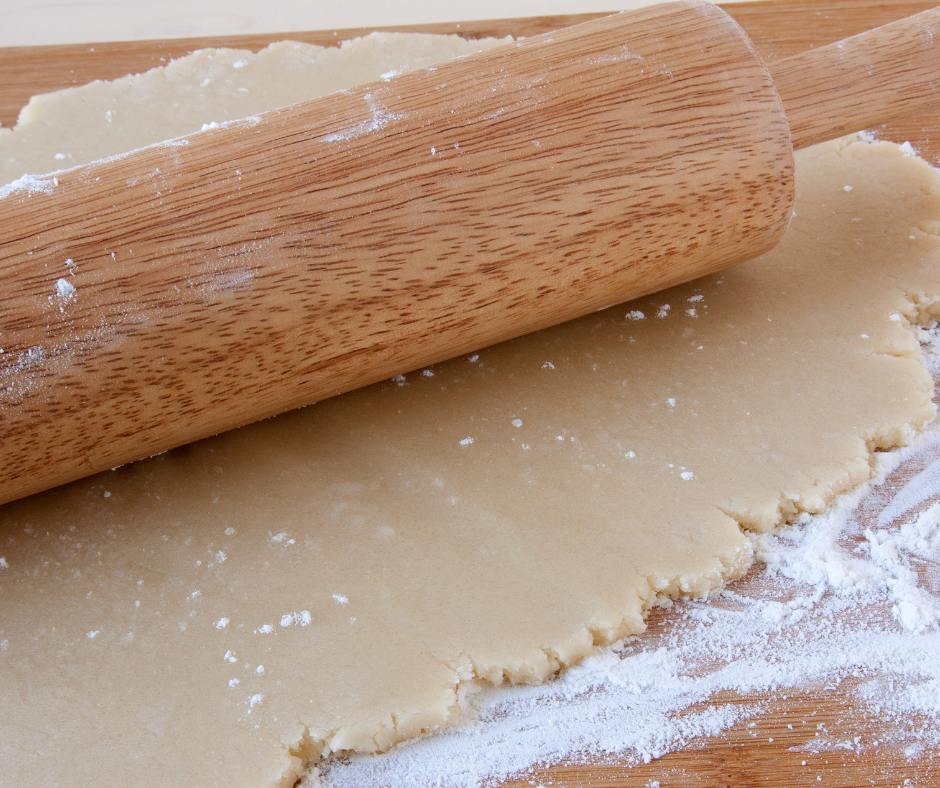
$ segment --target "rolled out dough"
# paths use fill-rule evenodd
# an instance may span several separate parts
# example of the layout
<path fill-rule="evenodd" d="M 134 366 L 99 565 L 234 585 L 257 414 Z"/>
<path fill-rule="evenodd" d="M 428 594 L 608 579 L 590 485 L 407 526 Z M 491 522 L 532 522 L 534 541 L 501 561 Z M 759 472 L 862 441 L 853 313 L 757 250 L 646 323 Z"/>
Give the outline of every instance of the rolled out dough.
<path fill-rule="evenodd" d="M 818 512 L 832 497 L 868 478 L 872 451 L 900 445 L 933 416 L 932 387 L 908 324 L 931 321 L 940 309 L 940 180 L 936 171 L 892 144 L 839 141 L 799 154 L 797 214 L 783 244 L 771 254 L 735 269 L 119 469 L 0 508 L 0 784 L 12 786 L 290 786 L 307 763 L 342 749 L 376 751 L 449 721 L 463 681 L 537 682 L 618 637 L 643 631 L 643 614 L 661 595 L 700 594 L 745 571 L 752 555 L 741 527 L 766 530 L 802 511 Z M 215 82 L 234 78 L 237 62 L 203 54 Z M 69 133 L 32 159 L 46 169 L 50 152 L 80 155 Z M 35 101 L 25 120 L 58 112 L 52 98 Z M 197 118 L 199 124 L 257 110 L 240 108 Z M 14 178 L 33 165 L 5 165 Z M 130 129 L 123 108 L 107 107 Z M 133 82 L 119 81 L 114 91 L 134 91 Z"/>
<path fill-rule="evenodd" d="M 0 187 L 26 174 L 43 174 L 93 161 L 201 130 L 202 126 L 238 119 L 402 73 L 489 48 L 507 40 L 491 38 L 469 41 L 458 36 L 374 33 L 368 36 L 343 42 L 334 48 L 289 41 L 275 43 L 256 53 L 237 49 L 205 49 L 148 72 L 108 82 L 97 81 L 77 88 L 33 97 L 20 113 L 15 129 L 0 129 Z"/>

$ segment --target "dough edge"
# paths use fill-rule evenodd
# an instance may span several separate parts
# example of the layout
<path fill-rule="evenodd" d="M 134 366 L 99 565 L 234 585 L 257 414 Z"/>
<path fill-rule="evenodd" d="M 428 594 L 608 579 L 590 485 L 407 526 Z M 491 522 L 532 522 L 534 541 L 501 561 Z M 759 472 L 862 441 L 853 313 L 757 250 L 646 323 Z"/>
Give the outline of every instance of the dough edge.
<path fill-rule="evenodd" d="M 753 550 L 743 531 L 765 532 L 798 518 L 802 513 L 820 513 L 838 496 L 871 479 L 876 453 L 905 445 L 934 417 L 935 409 L 931 402 L 932 382 L 924 369 L 922 395 L 926 399 L 911 422 L 894 425 L 865 437 L 842 476 L 797 492 L 780 491 L 776 507 L 768 510 L 724 512 L 742 530 L 742 538 L 732 552 L 716 557 L 718 567 L 706 576 L 647 577 L 645 593 L 639 593 L 640 609 L 624 611 L 620 622 L 592 621 L 561 647 L 535 649 L 528 658 L 514 665 L 467 662 L 453 667 L 454 687 L 441 694 L 439 705 L 419 712 L 387 716 L 331 730 L 312 730 L 298 722 L 294 729 L 282 736 L 283 762 L 273 773 L 271 785 L 292 786 L 310 766 L 327 755 L 346 752 L 381 752 L 401 742 L 454 722 L 460 717 L 462 697 L 475 682 L 502 683 L 538 683 L 586 657 L 597 648 L 646 630 L 645 617 L 655 605 L 684 596 L 701 597 L 744 574 L 753 564 Z M 917 292 L 907 294 L 909 308 L 903 313 L 911 342 L 878 352 L 911 360 L 919 365 L 914 325 L 927 325 L 940 315 L 940 295 Z M 831 144 L 844 151 L 848 146 L 848 139 Z M 928 164 L 917 159 L 918 165 L 932 170 Z"/>

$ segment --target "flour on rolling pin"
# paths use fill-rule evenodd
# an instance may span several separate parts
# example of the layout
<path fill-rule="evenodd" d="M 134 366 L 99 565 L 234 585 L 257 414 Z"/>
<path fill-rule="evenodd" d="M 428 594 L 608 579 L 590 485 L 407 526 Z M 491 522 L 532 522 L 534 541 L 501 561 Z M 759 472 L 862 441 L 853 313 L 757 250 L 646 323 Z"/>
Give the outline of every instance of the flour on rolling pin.
<path fill-rule="evenodd" d="M 485 49 L 502 42 L 494 38 L 470 41 L 457 36 L 377 33 L 327 48 L 296 42 L 279 42 L 257 52 L 229 49 L 203 50 L 146 73 L 108 83 L 99 81 L 59 93 L 34 97 L 22 111 L 15 129 L 0 129 L 0 187 L 25 175 L 36 176 L 106 158 L 273 109 Z M 174 97 L 165 102 L 158 97 L 169 94 Z M 50 189 L 49 179 L 40 182 Z"/>
<path fill-rule="evenodd" d="M 8 468 L 0 480 L 0 501 L 11 500 L 487 346 L 752 258 L 776 244 L 790 223 L 794 191 L 789 126 L 769 73 L 736 23 L 705 0 L 684 0 L 536 36 L 278 109 L 182 137 L 55 173 L 51 193 L 17 192 L 0 202 L 5 238 L 0 258 L 11 297 L 0 328 L 14 357 L 42 348 L 44 362 L 27 368 L 4 365 L 13 387 L 0 393 L 6 417 L 0 427 Z M 77 297 L 60 313 L 48 312 L 46 283 L 34 270 L 58 270 L 64 257 L 76 262 Z M 688 42 L 662 32 L 681 28 Z"/>
<path fill-rule="evenodd" d="M 642 633 L 645 613 L 668 598 L 702 595 L 744 572 L 763 543 L 748 538 L 817 512 L 870 477 L 874 451 L 903 445 L 932 418 L 931 387 L 911 325 L 932 323 L 940 297 L 938 173 L 893 145 L 837 142 L 798 155 L 797 216 L 781 248 L 749 264 L 593 315 L 0 508 L 0 687 L 12 687 L 0 725 L 0 755 L 10 782 L 27 785 L 36 774 L 63 785 L 290 785 L 304 768 L 335 752 L 381 750 L 454 721 L 468 687 L 540 682 L 622 637 Z M 48 276 L 50 296 L 82 298 L 65 262 Z M 196 119 L 199 126 L 259 111 L 241 106 Z M 51 158 L 78 154 L 66 135 L 46 149 Z M 200 57 L 227 80 L 249 69 Z M 116 102 L 111 123 L 131 124 Z M 34 166 L 13 164 L 13 178 Z"/>

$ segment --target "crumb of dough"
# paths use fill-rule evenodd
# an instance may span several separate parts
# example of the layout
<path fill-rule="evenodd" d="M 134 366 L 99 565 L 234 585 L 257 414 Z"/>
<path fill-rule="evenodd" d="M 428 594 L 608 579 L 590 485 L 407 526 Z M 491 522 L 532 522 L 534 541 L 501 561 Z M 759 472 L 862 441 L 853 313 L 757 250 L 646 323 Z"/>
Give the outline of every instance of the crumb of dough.
<path fill-rule="evenodd" d="M 462 685 L 539 682 L 625 635 L 643 632 L 645 613 L 664 598 L 702 595 L 748 568 L 753 548 L 741 529 L 763 532 L 815 511 L 869 477 L 874 452 L 903 444 L 934 416 L 931 379 L 920 363 L 911 325 L 932 320 L 940 309 L 938 172 L 893 144 L 839 141 L 801 152 L 797 160 L 798 215 L 780 248 L 749 264 L 584 318 L 433 367 L 433 375 L 411 374 L 2 507 L 0 525 L 4 557 L 0 583 L 0 698 L 0 761 L 11 784 L 29 784 L 37 774 L 58 785 L 290 786 L 309 764 L 332 752 L 378 752 L 452 721 Z M 49 155 L 72 151 L 59 139 Z"/>

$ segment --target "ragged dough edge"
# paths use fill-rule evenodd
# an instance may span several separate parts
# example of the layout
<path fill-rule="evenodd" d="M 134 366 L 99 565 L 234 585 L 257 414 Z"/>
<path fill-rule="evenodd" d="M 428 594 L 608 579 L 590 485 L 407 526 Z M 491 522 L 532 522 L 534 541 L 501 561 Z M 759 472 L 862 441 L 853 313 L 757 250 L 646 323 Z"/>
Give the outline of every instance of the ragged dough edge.
<path fill-rule="evenodd" d="M 312 729 L 298 720 L 290 732 L 282 735 L 283 760 L 272 764 L 268 786 L 291 787 L 318 761 L 332 754 L 384 752 L 399 743 L 453 723 L 460 718 L 463 699 L 481 685 L 538 684 L 591 655 L 597 649 L 646 630 L 645 617 L 652 608 L 680 597 L 701 597 L 744 574 L 753 562 L 753 548 L 745 539 L 726 554 L 715 557 L 711 571 L 703 575 L 648 576 L 637 590 L 637 604 L 613 620 L 593 619 L 561 643 L 534 648 L 510 663 L 477 660 L 466 654 L 448 668 L 452 670 L 453 686 L 442 691 L 436 704 L 416 712 L 386 715 L 329 730 Z M 120 160 L 143 148 L 185 145 L 188 141 L 182 135 L 166 139 L 147 141 L 130 151 L 117 151 L 39 175 L 26 175 L 0 188 L 0 198 L 21 196 L 36 191 L 51 192 L 57 185 L 56 175 L 92 162 L 101 163 Z M 0 129 L 0 139 L 13 140 L 13 133 L 28 132 L 31 125 L 42 123 L 41 113 L 51 96 L 37 96 L 22 110 L 15 129 Z M 305 53 L 313 58 L 334 56 L 332 49 L 282 42 L 259 52 L 262 57 L 276 52 L 279 47 L 305 47 Z M 193 55 L 149 71 L 148 76 L 165 78 L 189 64 Z M 62 92 L 80 101 L 107 87 L 106 83 L 98 82 Z M 214 50 L 212 54 L 231 65 L 241 57 L 257 57 L 246 50 Z M 212 123 L 212 127 L 253 125 L 261 120 L 256 114 Z M 129 88 L 135 77 L 127 77 L 115 81 L 120 87 Z M 384 44 L 389 34 L 375 34 L 365 38 Z M 475 43 L 489 47 L 501 42 L 489 38 Z M 182 134 L 198 133 L 198 129 L 181 129 Z M 416 35 L 410 37 L 418 41 L 433 37 Z"/>
<path fill-rule="evenodd" d="M 623 611 L 618 621 L 594 619 L 559 645 L 537 647 L 510 663 L 478 661 L 465 653 L 457 664 L 447 665 L 453 672 L 454 686 L 441 693 L 439 702 L 432 708 L 403 715 L 390 715 L 331 730 L 311 730 L 300 722 L 295 732 L 284 740 L 285 771 L 272 786 L 290 788 L 324 757 L 356 753 L 377 754 L 406 741 L 460 721 L 464 698 L 483 685 L 538 684 L 594 653 L 597 649 L 645 632 L 647 613 L 656 606 L 667 606 L 679 598 L 701 598 L 744 575 L 754 563 L 753 543 L 745 537 L 747 532 L 765 533 L 783 525 L 795 522 L 803 514 L 822 514 L 836 498 L 855 489 L 878 476 L 879 454 L 909 445 L 917 434 L 936 416 L 936 406 L 932 403 L 933 381 L 921 361 L 922 354 L 917 337 L 918 328 L 934 326 L 940 318 L 940 296 L 920 291 L 904 294 L 905 302 L 896 342 L 875 354 L 906 359 L 919 365 L 923 373 L 920 392 L 921 401 L 910 421 L 865 431 L 857 438 L 855 454 L 842 461 L 843 472 L 829 479 L 816 480 L 805 490 L 783 491 L 764 506 L 740 512 L 720 510 L 742 534 L 742 542 L 726 555 L 716 556 L 714 569 L 705 575 L 647 576 L 644 588 L 638 588 L 638 607 Z M 861 135 L 830 143 L 842 147 L 857 139 L 902 150 L 892 143 L 878 142 Z M 921 230 L 928 234 L 940 237 L 940 221 L 936 226 Z M 917 166 L 933 169 L 928 163 L 916 158 Z M 932 253 L 940 266 L 940 247 Z"/>
<path fill-rule="evenodd" d="M 453 672 L 453 686 L 441 692 L 437 703 L 421 711 L 383 716 L 330 730 L 312 730 L 300 721 L 283 738 L 283 763 L 272 766 L 272 786 L 291 786 L 314 764 L 327 755 L 351 752 L 376 753 L 459 720 L 462 698 L 478 684 L 537 684 L 590 655 L 598 646 L 606 646 L 628 636 L 641 634 L 646 628 L 645 617 L 653 607 L 681 597 L 700 597 L 743 575 L 753 563 L 753 550 L 749 541 L 745 540 L 727 555 L 717 556 L 712 571 L 703 576 L 646 577 L 644 589 L 638 589 L 638 607 L 623 612 L 618 620 L 593 620 L 558 645 L 537 647 L 510 663 L 482 662 L 464 654 L 458 663 L 448 666 Z M 829 480 L 819 480 L 803 491 L 781 491 L 777 499 L 762 507 L 743 512 L 723 511 L 741 530 L 764 532 L 797 519 L 802 513 L 822 513 L 834 499 L 871 479 L 877 462 L 877 453 L 904 446 L 935 416 L 935 408 L 930 402 L 933 381 L 929 381 L 920 393 L 926 401 L 911 421 L 900 425 L 891 425 L 859 437 L 856 453 L 845 461 L 843 473 Z M 906 294 L 908 308 L 903 311 L 905 335 L 880 354 L 919 360 L 920 354 L 914 327 L 932 324 L 940 317 L 940 295 L 918 292 Z M 940 221 L 918 228 L 928 235 L 940 236 Z M 929 167 L 928 163 L 917 160 L 920 166 Z"/>
<path fill-rule="evenodd" d="M 823 513 L 837 497 L 850 492 L 871 479 L 878 460 L 878 454 L 909 445 L 913 439 L 935 416 L 935 408 L 930 401 L 932 385 L 926 395 L 928 406 L 924 407 L 918 419 L 901 425 L 895 425 L 881 431 L 869 434 L 857 440 L 857 454 L 844 460 L 842 473 L 827 480 L 815 480 L 812 486 L 800 491 L 784 491 L 774 500 L 769 500 L 762 506 L 740 511 L 721 509 L 725 514 L 732 518 L 743 532 L 767 533 L 777 528 L 794 523 L 804 514 L 815 515 Z"/>
<path fill-rule="evenodd" d="M 186 144 L 184 137 L 220 127 L 258 123 L 260 114 L 277 111 L 291 101 L 315 99 L 334 92 L 344 92 L 359 85 L 387 79 L 410 70 L 432 69 L 442 60 L 458 58 L 514 41 L 512 37 L 468 39 L 457 35 L 376 32 L 326 47 L 294 41 L 279 41 L 257 51 L 223 48 L 199 50 L 144 72 L 108 81 L 99 80 L 51 93 L 35 95 L 20 111 L 15 127 L 0 127 L 0 198 L 38 191 L 49 192 L 57 183 L 54 177 L 39 179 L 41 175 L 54 176 L 88 164 L 117 161 L 141 149 Z M 239 88 L 240 79 L 253 88 L 272 69 L 287 70 L 293 100 L 283 90 L 259 91 L 256 96 L 247 88 Z M 179 97 L 183 107 L 173 106 L 169 112 L 156 112 L 153 95 L 168 91 Z M 60 145 L 54 161 L 44 152 L 52 138 L 68 134 L 73 139 Z M 74 126 L 99 129 L 95 136 L 74 133 Z M 236 98 L 242 89 L 251 98 Z"/>
<path fill-rule="evenodd" d="M 434 707 L 401 715 L 392 714 L 331 730 L 313 730 L 299 722 L 291 734 L 282 738 L 285 760 L 283 773 L 272 786 L 290 788 L 312 767 L 326 757 L 353 754 L 379 754 L 404 741 L 420 737 L 460 721 L 465 706 L 464 699 L 484 685 L 497 686 L 504 684 L 539 684 L 597 652 L 598 648 L 609 646 L 627 637 L 642 634 L 646 629 L 646 616 L 653 607 L 670 605 L 672 600 L 680 598 L 702 598 L 731 581 L 742 577 L 753 564 L 754 554 L 751 541 L 743 539 L 726 553 L 714 557 L 715 565 L 710 572 L 700 575 L 681 574 L 670 577 L 652 575 L 644 578 L 645 588 L 638 589 L 639 603 L 636 609 L 623 611 L 618 621 L 593 620 L 560 644 L 535 648 L 511 663 L 481 662 L 466 654 L 448 667 L 453 671 L 453 687 L 441 692 L 439 702 Z"/>
<path fill-rule="evenodd" d="M 800 491 L 782 491 L 776 500 L 769 500 L 762 506 L 740 511 L 722 508 L 722 512 L 733 519 L 744 532 L 767 533 L 777 528 L 795 523 L 803 514 L 818 515 L 825 511 L 836 498 L 851 491 L 875 477 L 879 454 L 910 445 L 913 440 L 936 416 L 936 407 L 931 401 L 934 389 L 932 379 L 925 372 L 921 390 L 922 403 L 912 420 L 898 425 L 883 425 L 879 430 L 863 432 L 856 442 L 857 447 L 855 456 L 845 458 L 842 473 L 827 480 L 815 480 L 812 486 Z M 915 326 L 936 323 L 936 319 L 925 320 L 927 314 L 917 311 L 915 302 L 911 301 L 914 320 L 907 324 L 907 329 L 916 345 Z M 917 343 L 915 360 L 919 363 L 920 351 Z M 897 354 L 885 352 L 878 355 L 898 357 Z M 903 358 L 911 358 L 906 353 Z"/>
<path fill-rule="evenodd" d="M 299 720 L 282 736 L 283 756 L 280 763 L 271 763 L 269 785 L 279 788 L 293 786 L 309 768 L 328 755 L 348 753 L 380 753 L 407 739 L 412 739 L 455 722 L 461 717 L 462 699 L 481 685 L 538 684 L 591 655 L 595 650 L 629 636 L 641 634 L 646 628 L 645 617 L 653 607 L 681 597 L 701 597 L 744 574 L 753 562 L 753 550 L 749 541 L 743 540 L 726 554 L 714 557 L 712 570 L 702 575 L 648 576 L 637 590 L 636 604 L 613 620 L 593 619 L 560 643 L 534 648 L 511 662 L 480 661 L 467 654 L 448 667 L 453 673 L 453 686 L 442 691 L 436 703 L 419 711 L 385 715 L 332 729 L 312 729 Z M 143 148 L 185 145 L 188 141 L 182 136 L 145 142 L 131 151 L 117 151 L 50 172 L 44 178 L 29 174 L 0 188 L 0 198 L 36 191 L 52 191 L 57 184 L 55 175 L 93 161 L 100 163 L 119 160 Z M 50 96 L 37 96 L 22 110 L 15 129 L 0 129 L 0 138 L 13 139 L 13 133 L 28 131 L 31 125 L 42 123 L 41 114 Z M 284 42 L 257 53 L 263 57 L 276 52 L 277 48 L 306 46 L 310 57 L 334 57 L 332 50 Z M 176 70 L 187 66 L 193 55 L 147 72 L 150 77 L 170 78 Z M 107 87 L 105 83 L 97 82 L 63 92 L 80 101 Z M 215 50 L 213 54 L 230 65 L 242 57 L 257 57 L 244 50 Z M 261 120 L 256 115 L 222 120 L 212 126 L 253 125 Z M 115 80 L 120 87 L 129 88 L 134 77 Z M 388 34 L 375 34 L 368 38 L 384 44 Z M 477 44 L 489 47 L 500 42 L 487 38 Z M 198 133 L 198 129 L 181 129 L 182 134 Z"/>
<path fill-rule="evenodd" d="M 775 501 L 768 501 L 763 506 L 740 511 L 721 509 L 724 513 L 736 521 L 743 532 L 766 533 L 783 526 L 793 524 L 804 514 L 817 515 L 825 511 L 836 498 L 875 478 L 879 464 L 879 454 L 910 445 L 916 436 L 936 417 L 937 409 L 932 400 L 934 389 L 933 381 L 923 364 L 921 346 L 916 334 L 919 328 L 934 327 L 940 320 L 940 295 L 919 291 L 902 293 L 906 305 L 900 311 L 899 332 L 892 340 L 892 344 L 875 353 L 882 356 L 909 359 L 917 363 L 922 371 L 920 392 L 921 403 L 912 419 L 902 424 L 882 425 L 880 429 L 865 431 L 858 438 L 856 455 L 845 459 L 843 473 L 828 480 L 817 480 L 807 490 L 782 492 Z M 866 131 L 821 144 L 828 145 L 840 154 L 856 142 L 891 148 L 911 160 L 909 165 L 925 171 L 938 171 L 927 162 L 915 155 L 909 145 L 877 140 Z M 940 219 L 916 227 L 925 234 L 940 239 Z M 931 254 L 940 267 L 940 247 Z"/>

